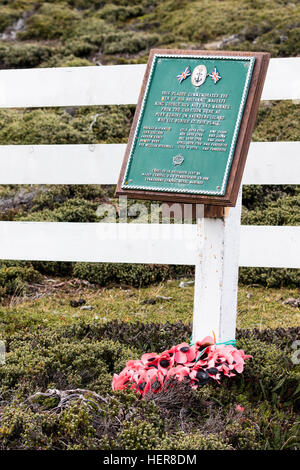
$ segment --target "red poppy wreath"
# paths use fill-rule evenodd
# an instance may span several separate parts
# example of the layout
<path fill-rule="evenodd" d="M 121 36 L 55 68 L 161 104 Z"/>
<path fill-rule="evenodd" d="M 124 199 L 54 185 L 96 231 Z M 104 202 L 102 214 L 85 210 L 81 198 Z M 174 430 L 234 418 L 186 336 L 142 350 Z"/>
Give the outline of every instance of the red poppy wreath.
<path fill-rule="evenodd" d="M 121 390 L 128 388 L 135 390 L 144 396 L 150 391 L 157 393 L 162 389 L 163 385 L 170 380 L 175 378 L 179 381 L 188 380 L 193 389 L 206 384 L 211 380 L 216 380 L 219 384 L 223 376 L 232 377 L 243 372 L 244 361 L 253 357 L 245 354 L 243 350 L 239 350 L 231 344 L 216 344 L 212 337 L 208 336 L 201 341 L 197 341 L 194 345 L 190 346 L 186 343 L 182 343 L 165 351 L 160 354 L 152 353 L 143 354 L 140 360 L 129 360 L 124 368 L 119 375 L 114 374 L 112 385 L 113 390 Z"/>

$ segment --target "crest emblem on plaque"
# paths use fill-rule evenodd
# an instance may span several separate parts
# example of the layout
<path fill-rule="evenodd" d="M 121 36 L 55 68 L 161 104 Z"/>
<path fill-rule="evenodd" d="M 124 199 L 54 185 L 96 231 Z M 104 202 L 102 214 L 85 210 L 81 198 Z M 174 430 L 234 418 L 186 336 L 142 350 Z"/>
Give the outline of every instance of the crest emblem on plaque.
<path fill-rule="evenodd" d="M 205 65 L 199 65 L 194 68 L 191 79 L 192 85 L 199 87 L 200 86 L 205 82 L 207 75 L 207 70 Z"/>
<path fill-rule="evenodd" d="M 177 80 L 178 78 L 179 83 L 183 83 L 181 82 L 187 78 L 187 77 L 191 75 L 191 71 L 189 65 L 182 73 L 177 75 Z"/>
<path fill-rule="evenodd" d="M 184 161 L 184 157 L 183 156 L 179 154 L 179 155 L 174 156 L 173 159 L 173 164 L 176 165 L 182 165 L 183 161 Z"/>
<path fill-rule="evenodd" d="M 216 67 L 214 67 L 214 70 L 208 75 L 211 77 L 215 84 L 222 78 L 219 73 Z"/>

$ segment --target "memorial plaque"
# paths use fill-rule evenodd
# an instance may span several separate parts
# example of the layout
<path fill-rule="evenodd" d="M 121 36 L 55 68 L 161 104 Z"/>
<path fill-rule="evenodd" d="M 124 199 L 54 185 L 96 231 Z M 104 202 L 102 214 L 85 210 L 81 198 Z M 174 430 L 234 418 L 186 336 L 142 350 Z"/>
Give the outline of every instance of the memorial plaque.
<path fill-rule="evenodd" d="M 258 108 L 269 58 L 268 53 L 153 50 L 150 54 L 149 60 L 117 188 L 117 194 L 126 194 L 137 199 L 147 199 L 229 206 L 235 205 Z"/>

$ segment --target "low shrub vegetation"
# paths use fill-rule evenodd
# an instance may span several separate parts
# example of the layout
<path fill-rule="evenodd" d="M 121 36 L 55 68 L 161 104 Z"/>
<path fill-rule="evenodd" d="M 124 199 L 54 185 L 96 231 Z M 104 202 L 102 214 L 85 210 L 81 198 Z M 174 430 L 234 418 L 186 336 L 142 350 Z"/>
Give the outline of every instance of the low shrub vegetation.
<path fill-rule="evenodd" d="M 4 264 L 4 266 L 0 267 L 0 301 L 4 296 L 11 295 L 15 295 L 22 296 L 26 291 L 28 283 L 36 282 L 41 279 L 41 274 L 30 265 L 24 266 L 21 265 L 17 266 L 8 266 Z"/>
<path fill-rule="evenodd" d="M 183 277 L 189 274 L 193 274 L 194 269 L 189 267 L 158 265 L 151 265 L 149 266 L 141 264 L 135 264 L 120 263 L 76 263 L 73 272 L 74 276 L 81 279 L 85 279 L 92 283 L 100 286 L 104 286 L 114 284 L 129 285 L 137 287 L 147 286 L 151 284 L 157 284 L 163 281 L 174 278 Z"/>
<path fill-rule="evenodd" d="M 7 361 L 5 366 L 0 366 L 0 449 L 165 449 L 208 449 L 300 449 L 299 421 L 299 387 L 300 369 L 290 361 L 292 343 L 300 334 L 299 328 L 259 331 L 238 331 L 238 346 L 253 355 L 253 360 L 246 363 L 244 374 L 218 384 L 209 384 L 194 390 L 180 382 L 163 392 L 143 398 L 131 391 L 114 392 L 110 389 L 113 373 L 121 371 L 126 361 L 131 358 L 138 358 L 143 352 L 160 351 L 179 341 L 189 339 L 191 326 L 179 323 L 155 325 L 131 324 L 113 322 L 102 325 L 82 321 L 70 327 L 63 326 L 55 329 L 47 328 L 13 334 L 6 337 Z"/>

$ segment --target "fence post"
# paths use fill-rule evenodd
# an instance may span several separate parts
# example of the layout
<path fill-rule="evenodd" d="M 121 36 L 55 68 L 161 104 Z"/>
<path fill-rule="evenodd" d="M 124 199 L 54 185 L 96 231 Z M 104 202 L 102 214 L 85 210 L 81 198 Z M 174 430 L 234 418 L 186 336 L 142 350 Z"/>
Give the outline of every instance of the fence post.
<path fill-rule="evenodd" d="M 241 206 L 241 188 L 235 208 L 225 208 L 225 214 L 223 218 L 197 218 L 197 249 L 195 269 L 193 330 L 193 341 L 200 340 L 214 331 L 217 342 L 222 342 L 235 339 L 237 300 L 240 228 Z"/>

